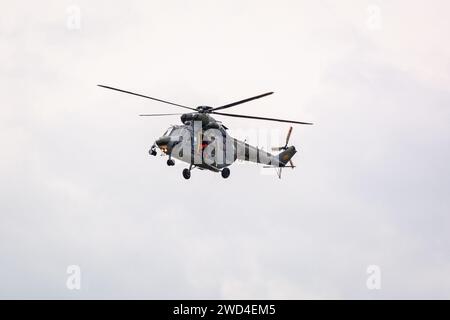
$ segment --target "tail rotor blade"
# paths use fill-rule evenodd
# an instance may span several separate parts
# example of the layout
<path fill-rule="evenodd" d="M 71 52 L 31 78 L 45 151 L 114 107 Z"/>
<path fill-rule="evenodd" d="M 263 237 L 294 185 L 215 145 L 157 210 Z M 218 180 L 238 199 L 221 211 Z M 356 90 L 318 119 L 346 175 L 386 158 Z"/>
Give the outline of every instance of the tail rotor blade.
<path fill-rule="evenodd" d="M 290 139 L 291 134 L 293 129 L 292 125 L 289 129 L 286 139 L 286 146 L 287 146 Z"/>
<path fill-rule="evenodd" d="M 284 168 L 280 167 L 277 169 L 277 173 L 280 180 L 281 179 L 282 169 Z"/>

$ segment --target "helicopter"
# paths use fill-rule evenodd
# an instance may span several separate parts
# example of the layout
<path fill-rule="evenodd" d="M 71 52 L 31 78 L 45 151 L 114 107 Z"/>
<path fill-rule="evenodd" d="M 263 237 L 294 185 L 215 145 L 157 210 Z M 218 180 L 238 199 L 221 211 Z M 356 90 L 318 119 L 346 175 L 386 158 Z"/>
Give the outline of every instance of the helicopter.
<path fill-rule="evenodd" d="M 262 164 L 264 168 L 275 168 L 278 176 L 281 180 L 281 173 L 283 168 L 295 168 L 291 158 L 298 152 L 294 146 L 288 146 L 292 131 L 292 125 L 288 131 L 284 146 L 274 147 L 271 151 L 281 151 L 277 154 L 272 154 L 252 145 L 234 138 L 227 133 L 228 128 L 220 121 L 214 119 L 212 115 L 271 121 L 307 125 L 313 125 L 309 122 L 304 122 L 237 114 L 225 113 L 222 110 L 265 97 L 275 92 L 269 92 L 220 106 L 214 107 L 202 105 L 195 108 L 133 92 L 109 86 L 97 84 L 99 87 L 137 96 L 189 110 L 189 112 L 181 113 L 164 113 L 140 114 L 139 116 L 146 117 L 179 116 L 182 124 L 170 126 L 162 136 L 155 140 L 149 151 L 150 156 L 156 156 L 158 148 L 163 155 L 168 155 L 167 166 L 175 166 L 174 158 L 187 163 L 189 167 L 183 169 L 182 174 L 185 179 L 190 179 L 192 169 L 207 170 L 218 173 L 225 179 L 230 176 L 229 166 L 237 160 L 246 161 Z"/>

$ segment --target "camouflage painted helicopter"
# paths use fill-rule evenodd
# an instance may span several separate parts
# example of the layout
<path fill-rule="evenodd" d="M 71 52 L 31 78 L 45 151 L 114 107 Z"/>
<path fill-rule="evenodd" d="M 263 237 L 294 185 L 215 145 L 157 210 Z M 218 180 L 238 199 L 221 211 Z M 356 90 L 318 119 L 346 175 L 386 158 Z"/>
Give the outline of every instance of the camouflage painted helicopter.
<path fill-rule="evenodd" d="M 149 151 L 150 155 L 157 156 L 157 147 L 164 155 L 168 155 L 167 165 L 172 167 L 175 163 L 173 157 L 189 164 L 189 168 L 185 168 L 182 173 L 185 179 L 190 179 L 192 168 L 220 172 L 223 178 L 228 178 L 230 174 L 229 166 L 236 160 L 240 160 L 263 164 L 265 168 L 275 168 L 280 179 L 282 169 L 288 167 L 293 168 L 295 167 L 291 159 L 297 151 L 294 146 L 287 146 L 292 132 L 292 126 L 288 131 L 285 146 L 272 148 L 273 151 L 282 151 L 275 155 L 231 137 L 227 132 L 227 127 L 213 118 L 211 114 L 215 115 L 289 123 L 311 125 L 312 123 L 244 115 L 225 113 L 218 111 L 225 109 L 273 94 L 273 91 L 218 107 L 200 106 L 195 108 L 120 89 L 102 85 L 97 86 L 145 98 L 190 110 L 193 112 L 184 113 L 141 114 L 140 116 L 166 116 L 181 115 L 182 125 L 174 125 L 168 128 L 166 132 L 154 142 Z"/>

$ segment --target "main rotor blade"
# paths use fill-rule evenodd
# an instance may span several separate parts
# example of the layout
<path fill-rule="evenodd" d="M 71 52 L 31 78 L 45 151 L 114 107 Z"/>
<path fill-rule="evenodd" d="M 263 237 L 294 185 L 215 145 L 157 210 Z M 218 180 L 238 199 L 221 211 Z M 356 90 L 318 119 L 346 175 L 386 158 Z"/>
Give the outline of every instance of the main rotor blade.
<path fill-rule="evenodd" d="M 273 94 L 275 92 L 269 92 L 253 97 L 249 98 L 235 102 L 222 106 L 211 109 L 214 110 L 221 110 L 227 108 L 228 108 L 244 103 L 257 99 Z"/>
<path fill-rule="evenodd" d="M 184 113 L 167 113 L 165 114 L 141 114 L 138 116 L 166 116 L 177 115 L 181 115 Z"/>
<path fill-rule="evenodd" d="M 133 95 L 149 99 L 164 103 L 192 110 L 196 110 L 196 109 L 178 104 L 163 100 L 140 94 L 124 90 L 108 86 L 102 85 L 97 85 L 100 87 L 117 91 Z"/>
<path fill-rule="evenodd" d="M 226 116 L 241 118 L 255 119 L 260 120 L 264 120 L 281 122 L 292 123 L 310 125 L 313 123 L 295 121 L 291 120 L 287 120 L 272 118 L 258 117 L 254 116 L 242 115 L 234 114 L 222 113 L 213 111 L 212 114 L 214 114 Z"/>

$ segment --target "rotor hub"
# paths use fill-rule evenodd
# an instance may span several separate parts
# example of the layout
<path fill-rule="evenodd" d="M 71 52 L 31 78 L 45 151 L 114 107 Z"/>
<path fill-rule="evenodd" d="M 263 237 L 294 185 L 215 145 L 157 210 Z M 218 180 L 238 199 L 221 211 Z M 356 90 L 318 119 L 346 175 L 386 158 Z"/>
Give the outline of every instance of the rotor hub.
<path fill-rule="evenodd" d="M 209 106 L 199 106 L 195 109 L 199 112 L 202 113 L 209 113 L 211 112 L 213 108 Z"/>

